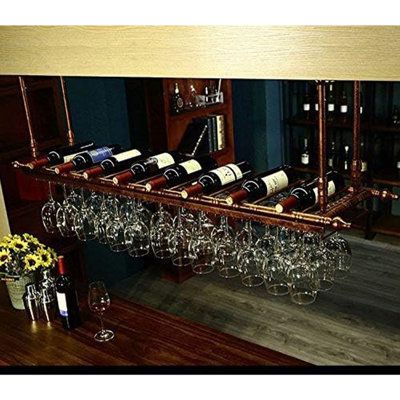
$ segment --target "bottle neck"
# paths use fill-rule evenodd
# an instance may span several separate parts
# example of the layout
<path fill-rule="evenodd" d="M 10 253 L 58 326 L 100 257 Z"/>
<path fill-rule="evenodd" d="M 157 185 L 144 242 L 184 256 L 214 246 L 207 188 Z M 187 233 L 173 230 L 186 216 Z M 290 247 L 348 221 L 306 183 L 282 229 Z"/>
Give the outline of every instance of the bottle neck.
<path fill-rule="evenodd" d="M 59 256 L 58 259 L 58 271 L 59 275 L 65 275 L 67 274 L 67 270 L 64 258 L 63 256 Z"/>

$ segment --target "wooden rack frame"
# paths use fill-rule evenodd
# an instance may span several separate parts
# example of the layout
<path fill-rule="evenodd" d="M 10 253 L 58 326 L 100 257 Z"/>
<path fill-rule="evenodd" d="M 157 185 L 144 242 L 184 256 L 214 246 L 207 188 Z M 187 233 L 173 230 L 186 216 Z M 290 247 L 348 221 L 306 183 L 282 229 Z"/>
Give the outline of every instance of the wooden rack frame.
<path fill-rule="evenodd" d="M 51 182 L 55 184 L 63 184 L 95 191 L 135 198 L 146 201 L 187 208 L 193 210 L 199 210 L 218 215 L 224 215 L 235 218 L 252 220 L 265 224 L 278 225 L 305 231 L 324 232 L 326 228 L 337 230 L 351 227 L 351 222 L 344 221 L 339 215 L 369 197 L 378 197 L 382 200 L 391 200 L 398 199 L 398 195 L 385 191 L 381 191 L 361 187 L 360 130 L 360 81 L 354 81 L 353 148 L 353 157 L 351 173 L 351 185 L 347 190 L 347 194 L 335 202 L 328 204 L 326 170 L 326 117 L 325 113 L 326 101 L 326 81 L 317 81 L 319 111 L 318 116 L 319 138 L 318 159 L 319 163 L 318 190 L 318 210 L 303 212 L 277 213 L 274 208 L 257 204 L 245 203 L 228 206 L 224 200 L 204 195 L 184 200 L 180 197 L 180 191 L 175 188 L 158 191 L 146 192 L 145 185 L 138 183 L 130 183 L 126 185 L 115 185 L 109 180 L 100 178 L 87 181 L 77 174 L 57 175 L 49 169 L 26 172 L 36 179 Z M 29 105 L 26 94 L 26 88 L 22 77 L 20 77 L 21 90 L 23 97 L 27 122 L 30 127 L 31 151 L 33 157 L 37 156 L 38 151 L 31 126 L 30 119 Z M 60 77 L 61 87 L 67 123 L 68 135 L 68 141 L 71 145 L 74 141 L 70 119 L 65 85 L 62 77 Z M 27 170 L 26 164 L 16 161 L 13 166 Z"/>

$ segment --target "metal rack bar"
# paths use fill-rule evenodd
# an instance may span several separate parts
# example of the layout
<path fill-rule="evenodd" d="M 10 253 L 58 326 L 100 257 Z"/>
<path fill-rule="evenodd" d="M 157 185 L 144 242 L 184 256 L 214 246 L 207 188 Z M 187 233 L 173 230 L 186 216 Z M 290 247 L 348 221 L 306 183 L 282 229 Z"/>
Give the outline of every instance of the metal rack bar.
<path fill-rule="evenodd" d="M 324 81 L 317 81 L 318 99 L 318 136 L 319 140 L 318 155 L 318 175 L 319 173 L 318 182 L 318 202 L 321 213 L 325 213 L 327 205 L 327 196 L 328 198 L 327 189 L 326 166 L 326 149 L 327 145 L 326 128 L 326 110 L 325 106 L 326 100 L 326 86 Z"/>
<path fill-rule="evenodd" d="M 66 88 L 64 79 L 61 75 L 60 78 L 60 83 L 62 95 L 65 114 L 67 126 L 67 134 L 68 144 L 72 146 L 75 142 L 75 136 L 72 127 L 70 114 L 67 96 L 66 92 Z"/>
<path fill-rule="evenodd" d="M 360 81 L 354 81 L 353 88 L 353 131 L 352 133 L 353 157 L 351 169 L 351 184 L 357 191 L 361 186 L 361 171 L 362 167 L 361 152 L 361 120 L 360 107 L 361 103 L 360 98 Z"/>

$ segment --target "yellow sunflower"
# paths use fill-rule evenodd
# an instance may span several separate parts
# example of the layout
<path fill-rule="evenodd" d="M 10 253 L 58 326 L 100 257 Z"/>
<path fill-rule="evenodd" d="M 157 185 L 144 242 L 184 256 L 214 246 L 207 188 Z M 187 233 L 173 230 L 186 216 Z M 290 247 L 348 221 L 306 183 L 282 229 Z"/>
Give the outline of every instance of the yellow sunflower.
<path fill-rule="evenodd" d="M 57 254 L 54 249 L 53 249 L 49 247 L 48 249 L 47 247 L 47 249 L 50 254 L 52 258 L 52 260 L 57 261 L 58 257 Z"/>
<path fill-rule="evenodd" d="M 53 259 L 52 255 L 48 250 L 44 249 L 40 249 L 34 254 L 36 254 L 40 261 L 41 266 L 45 268 L 50 268 L 53 263 Z"/>
<path fill-rule="evenodd" d="M 18 252 L 22 250 L 23 251 L 29 250 L 28 249 L 28 244 L 20 238 L 15 238 L 9 243 L 9 247 Z"/>
<path fill-rule="evenodd" d="M 3 249 L 5 250 L 0 250 L 0 266 L 2 266 L 10 262 L 11 260 L 11 255 L 9 250 L 7 249 Z"/>
<path fill-rule="evenodd" d="M 29 254 L 24 257 L 24 269 L 28 271 L 33 271 L 40 267 L 41 262 L 39 257 L 37 255 L 33 254 Z"/>
<path fill-rule="evenodd" d="M 13 239 L 12 235 L 11 234 L 7 234 L 9 235 L 4 236 L 1 242 L 2 247 L 4 245 L 8 245 Z"/>
<path fill-rule="evenodd" d="M 36 245 L 39 245 L 40 243 L 38 239 L 32 235 L 27 233 L 24 233 L 22 236 L 25 241 L 29 243 L 32 243 Z"/>

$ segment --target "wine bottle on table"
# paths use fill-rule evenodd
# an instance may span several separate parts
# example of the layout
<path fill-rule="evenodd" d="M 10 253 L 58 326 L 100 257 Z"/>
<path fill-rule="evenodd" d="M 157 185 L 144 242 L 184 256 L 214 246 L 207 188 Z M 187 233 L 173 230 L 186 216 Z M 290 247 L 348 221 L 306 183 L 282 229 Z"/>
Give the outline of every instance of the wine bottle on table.
<path fill-rule="evenodd" d="M 55 150 L 48 151 L 45 155 L 30 162 L 26 165 L 31 169 L 36 169 L 40 167 L 47 166 L 51 166 L 67 162 L 69 161 L 79 153 L 84 151 L 89 150 L 94 148 L 94 141 L 85 141 L 87 142 L 78 143 L 70 146 L 66 146 L 54 149 Z"/>
<path fill-rule="evenodd" d="M 293 209 L 302 210 L 318 203 L 318 177 L 316 179 L 294 188 L 290 191 L 290 195 L 286 198 L 280 201 L 275 207 L 276 211 L 280 213 L 289 211 Z M 337 171 L 329 171 L 326 176 L 328 183 L 327 188 L 328 196 L 332 196 L 344 187 L 344 179 Z"/>
<path fill-rule="evenodd" d="M 135 149 L 125 151 L 117 154 L 102 161 L 101 163 L 83 171 L 83 177 L 86 179 L 92 178 L 104 174 L 110 174 L 118 172 L 126 169 L 130 167 L 132 163 L 142 158 L 146 158 L 150 156 L 152 152 L 146 151 L 142 151 Z"/>
<path fill-rule="evenodd" d="M 149 191 L 159 189 L 167 186 L 169 187 L 195 178 L 206 171 L 218 167 L 216 162 L 211 156 L 203 156 L 188 160 L 166 169 L 161 176 L 152 179 L 146 183 L 146 190 Z"/>
<path fill-rule="evenodd" d="M 218 189 L 229 184 L 240 180 L 253 171 L 250 165 L 247 161 L 244 161 L 236 164 L 231 163 L 212 170 L 204 174 L 193 184 L 187 187 L 181 191 L 181 196 L 185 199 L 191 196 L 202 193 L 207 194 L 217 190 Z"/>
<path fill-rule="evenodd" d="M 297 178 L 294 170 L 291 166 L 284 165 L 266 172 L 256 177 L 247 180 L 242 184 L 240 189 L 230 193 L 226 200 L 227 204 L 232 205 L 246 199 L 252 201 L 259 199 L 266 196 L 270 196 L 285 188 Z"/>
<path fill-rule="evenodd" d="M 63 326 L 67 330 L 71 330 L 79 326 L 81 323 L 80 313 L 77 296 L 74 283 L 71 277 L 68 273 L 66 266 L 65 261 L 63 256 L 58 256 L 58 271 L 59 275 L 55 282 L 56 294 L 59 312 Z"/>
<path fill-rule="evenodd" d="M 110 157 L 114 154 L 118 154 L 121 150 L 121 146 L 117 144 L 113 144 L 105 146 L 96 148 L 92 150 L 86 151 L 77 155 L 70 161 L 59 165 L 54 168 L 54 171 L 58 174 L 65 173 L 74 170 L 80 170 L 88 168 L 95 164 L 99 163 L 105 159 Z"/>
<path fill-rule="evenodd" d="M 303 147 L 301 154 L 301 164 L 307 166 L 310 164 L 310 154 L 308 144 L 308 138 L 304 138 Z"/>
<path fill-rule="evenodd" d="M 149 176 L 153 175 L 158 172 L 162 172 L 166 168 L 183 161 L 189 158 L 189 157 L 180 153 L 175 151 L 171 151 L 158 154 L 132 164 L 129 170 L 120 173 L 114 176 L 113 179 L 114 184 L 119 184 L 127 182 L 132 180 L 143 179 Z"/>

